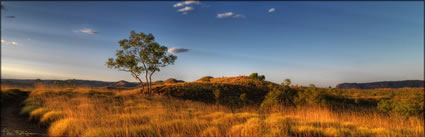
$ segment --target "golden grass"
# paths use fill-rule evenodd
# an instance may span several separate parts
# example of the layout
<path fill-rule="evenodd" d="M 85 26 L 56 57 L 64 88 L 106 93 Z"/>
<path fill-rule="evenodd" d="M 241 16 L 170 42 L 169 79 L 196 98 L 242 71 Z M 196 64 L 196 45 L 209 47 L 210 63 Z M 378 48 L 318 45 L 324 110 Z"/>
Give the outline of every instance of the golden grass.
<path fill-rule="evenodd" d="M 368 111 L 350 111 L 336 112 L 324 107 L 309 106 L 296 108 L 275 107 L 274 110 L 266 113 L 254 107 L 246 107 L 234 110 L 221 106 L 192 101 L 169 98 L 160 96 L 148 97 L 139 96 L 129 92 L 125 93 L 108 91 L 97 92 L 65 91 L 58 91 L 50 92 L 38 90 L 33 92 L 27 102 L 28 106 L 22 109 L 22 113 L 29 113 L 31 118 L 40 120 L 45 123 L 51 123 L 48 129 L 49 136 L 133 136 L 204 136 L 328 136 L 424 136 L 423 119 L 419 117 L 404 118 L 400 117 L 391 117 L 372 110 Z M 33 105 L 41 102 L 40 107 Z"/>
<path fill-rule="evenodd" d="M 43 115 L 49 111 L 49 109 L 45 108 L 38 108 L 36 109 L 32 111 L 31 111 L 30 115 L 30 119 L 32 120 L 36 120 L 41 118 Z"/>
<path fill-rule="evenodd" d="M 41 117 L 40 122 L 43 123 L 50 123 L 54 121 L 58 120 L 64 117 L 65 117 L 65 113 L 60 111 L 51 111 L 46 113 Z"/>

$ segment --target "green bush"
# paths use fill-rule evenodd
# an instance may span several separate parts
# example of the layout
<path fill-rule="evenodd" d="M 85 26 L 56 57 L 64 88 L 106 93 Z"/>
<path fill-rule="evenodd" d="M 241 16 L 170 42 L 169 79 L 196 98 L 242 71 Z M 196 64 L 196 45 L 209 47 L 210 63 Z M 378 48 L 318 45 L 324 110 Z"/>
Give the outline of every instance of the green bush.
<path fill-rule="evenodd" d="M 206 76 L 201 78 L 197 81 L 210 82 L 210 80 L 214 77 L 208 76 Z"/>
<path fill-rule="evenodd" d="M 220 102 L 218 103 L 222 105 L 226 105 L 226 101 L 221 101 L 227 96 L 233 96 L 239 99 L 241 95 L 245 93 L 247 99 L 249 103 L 259 104 L 263 101 L 264 97 L 267 93 L 267 89 L 253 86 L 249 86 L 233 84 L 219 83 L 212 83 L 194 82 L 192 83 L 186 83 L 171 85 L 166 85 L 159 87 L 155 89 L 157 93 L 177 98 L 204 102 L 209 103 L 215 103 Z"/>
<path fill-rule="evenodd" d="M 263 75 L 258 75 L 258 73 L 253 73 L 249 75 L 249 78 L 257 80 L 264 81 L 265 80 L 265 76 Z"/>
<path fill-rule="evenodd" d="M 275 88 L 274 88 L 266 95 L 264 100 L 261 105 L 261 108 L 269 108 L 275 105 L 294 106 L 295 106 L 293 99 L 297 93 L 297 90 L 293 89 L 289 87 L 290 82 L 288 78 L 283 84 L 279 86 Z"/>
<path fill-rule="evenodd" d="M 316 85 L 310 84 L 310 87 L 308 88 L 297 92 L 297 95 L 294 100 L 297 105 L 306 105 L 304 104 L 312 105 L 317 104 L 322 105 L 326 105 L 327 103 L 326 97 L 327 97 L 326 93 L 324 89 L 320 89 L 315 86 Z"/>
<path fill-rule="evenodd" d="M 380 99 L 380 100 L 376 108 L 382 112 L 384 112 L 397 115 L 404 116 L 420 115 L 424 113 L 424 98 L 418 95 L 414 94 L 412 94 L 406 99 L 402 100 L 398 100 L 394 98 L 394 96 L 387 97 Z"/>

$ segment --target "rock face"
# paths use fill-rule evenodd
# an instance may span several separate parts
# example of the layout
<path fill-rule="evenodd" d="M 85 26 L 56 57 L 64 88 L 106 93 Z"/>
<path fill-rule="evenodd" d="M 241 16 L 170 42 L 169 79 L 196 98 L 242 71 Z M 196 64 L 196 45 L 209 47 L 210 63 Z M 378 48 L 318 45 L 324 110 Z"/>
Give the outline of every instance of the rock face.
<path fill-rule="evenodd" d="M 366 89 L 385 88 L 403 88 L 407 87 L 414 88 L 423 88 L 424 86 L 424 81 L 422 80 L 406 80 L 404 81 L 384 81 L 380 82 L 364 83 L 345 83 L 339 84 L 335 87 L 337 88 L 346 89 L 352 89 L 350 88 L 359 89 Z"/>

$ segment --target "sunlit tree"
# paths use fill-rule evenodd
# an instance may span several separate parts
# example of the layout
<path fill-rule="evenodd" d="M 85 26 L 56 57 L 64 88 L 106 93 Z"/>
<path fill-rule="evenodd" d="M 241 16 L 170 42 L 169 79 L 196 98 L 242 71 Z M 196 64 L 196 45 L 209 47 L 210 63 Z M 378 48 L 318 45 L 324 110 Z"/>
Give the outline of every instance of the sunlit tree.
<path fill-rule="evenodd" d="M 120 46 L 122 49 L 116 51 L 116 58 L 109 58 L 106 64 L 108 68 L 112 68 L 117 69 L 121 71 L 130 72 L 133 77 L 140 82 L 140 86 L 141 84 L 143 90 L 145 85 L 140 77 L 143 73 L 145 75 L 145 79 L 147 83 L 148 94 L 151 94 L 152 76 L 155 72 L 159 72 L 161 67 L 165 67 L 169 65 L 174 63 L 177 57 L 167 52 L 168 48 L 166 46 L 162 46 L 155 41 L 155 37 L 151 34 L 137 33 L 135 31 L 131 31 L 130 34 L 129 39 L 123 39 L 119 41 Z"/>

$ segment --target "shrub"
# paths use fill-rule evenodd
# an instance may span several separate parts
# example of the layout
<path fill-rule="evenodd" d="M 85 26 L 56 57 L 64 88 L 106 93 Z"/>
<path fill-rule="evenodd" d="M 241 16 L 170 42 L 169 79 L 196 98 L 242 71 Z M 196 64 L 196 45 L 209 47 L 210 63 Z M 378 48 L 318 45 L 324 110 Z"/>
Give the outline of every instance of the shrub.
<path fill-rule="evenodd" d="M 325 91 L 322 89 L 317 88 L 315 85 L 311 84 L 310 83 L 310 87 L 304 90 L 303 90 L 297 92 L 297 96 L 295 99 L 296 104 L 300 105 L 307 104 L 312 105 L 317 104 L 322 105 L 326 105 L 326 96 L 327 98 Z"/>
<path fill-rule="evenodd" d="M 269 108 L 275 105 L 296 106 L 295 105 L 293 99 L 297 92 L 297 90 L 293 89 L 290 88 L 289 85 L 283 84 L 282 85 L 275 88 L 266 95 L 264 100 L 261 104 L 261 108 Z"/>
<path fill-rule="evenodd" d="M 265 80 L 265 76 L 263 75 L 258 75 L 258 73 L 253 73 L 249 75 L 249 78 L 257 80 L 264 81 Z"/>
<path fill-rule="evenodd" d="M 201 78 L 197 81 L 207 82 L 210 82 L 213 77 L 209 76 L 206 76 Z"/>
<path fill-rule="evenodd" d="M 404 100 L 397 100 L 393 97 L 387 97 L 380 99 L 380 100 L 376 108 L 382 112 L 385 112 L 393 114 L 402 116 L 406 116 L 419 115 L 424 113 L 424 98 L 420 96 L 416 95 L 411 95 L 411 96 Z"/>

